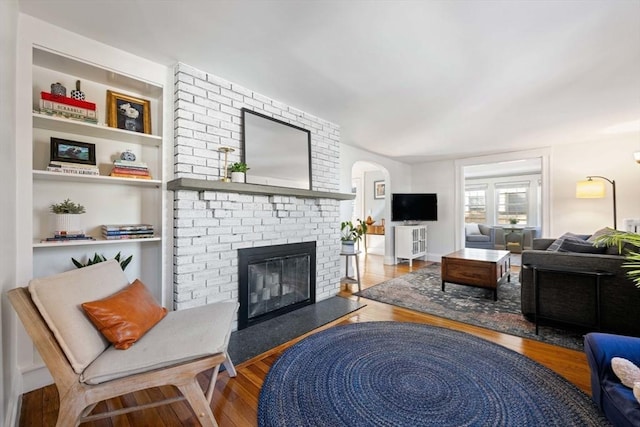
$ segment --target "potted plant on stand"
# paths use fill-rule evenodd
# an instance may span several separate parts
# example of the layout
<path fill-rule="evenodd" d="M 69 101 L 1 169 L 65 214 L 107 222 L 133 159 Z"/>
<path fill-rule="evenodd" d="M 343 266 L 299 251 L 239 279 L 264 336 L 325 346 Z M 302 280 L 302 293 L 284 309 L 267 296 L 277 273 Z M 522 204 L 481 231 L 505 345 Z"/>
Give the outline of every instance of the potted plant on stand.
<path fill-rule="evenodd" d="M 367 224 L 361 220 L 357 218 L 355 226 L 352 221 L 343 221 L 341 224 L 341 237 L 342 247 L 341 249 L 343 253 L 355 253 L 355 244 L 363 237 L 367 230 Z"/>
<path fill-rule="evenodd" d="M 83 230 L 81 224 L 81 219 L 80 215 L 85 213 L 85 207 L 70 200 L 69 198 L 60 203 L 50 205 L 50 211 L 55 214 L 55 230 L 56 234 L 82 234 Z"/>
<path fill-rule="evenodd" d="M 230 165 L 231 177 L 231 182 L 235 182 L 244 183 L 246 176 L 246 171 L 249 170 L 246 163 L 242 162 L 237 162 Z"/>

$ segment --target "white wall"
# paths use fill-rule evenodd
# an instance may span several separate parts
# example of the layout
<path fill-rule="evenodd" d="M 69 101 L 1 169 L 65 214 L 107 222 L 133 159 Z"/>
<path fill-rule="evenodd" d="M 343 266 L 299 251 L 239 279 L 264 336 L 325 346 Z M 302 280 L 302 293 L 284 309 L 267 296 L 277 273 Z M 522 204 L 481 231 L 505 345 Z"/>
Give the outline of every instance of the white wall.
<path fill-rule="evenodd" d="M 640 218 L 640 165 L 634 162 L 633 153 L 640 150 L 640 133 L 603 136 L 593 142 L 564 145 L 551 148 L 551 197 L 552 217 L 550 235 L 556 236 L 568 231 L 576 233 L 589 234 L 605 226 L 613 226 L 612 186 L 605 182 L 606 194 L 605 199 L 575 199 L 575 187 L 577 181 L 585 180 L 587 175 L 600 175 L 616 181 L 617 192 L 618 228 L 622 228 L 622 219 L 627 218 Z"/>
<path fill-rule="evenodd" d="M 442 256 L 453 251 L 455 246 L 454 232 L 456 223 L 454 215 L 455 209 L 455 164 L 453 160 L 417 164 L 411 168 L 413 185 L 410 191 L 425 193 L 436 193 L 438 198 L 438 220 L 434 222 L 427 222 L 427 234 L 428 260 L 439 261 Z"/>
<path fill-rule="evenodd" d="M 400 162 L 342 143 L 340 146 L 340 192 L 348 193 L 351 192 L 351 172 L 354 164 L 359 161 L 365 161 L 379 166 L 384 170 L 383 174 L 386 185 L 386 191 L 384 213 L 383 217 L 387 219 L 385 233 L 385 249 L 384 264 L 394 264 L 393 235 L 393 229 L 390 220 L 390 206 L 391 194 L 395 192 L 411 192 L 411 169 L 410 165 Z M 350 219 L 351 214 L 352 202 L 346 201 L 341 203 L 340 210 L 340 221 Z"/>
<path fill-rule="evenodd" d="M 640 150 L 640 135 L 636 134 L 601 137 L 591 142 L 579 142 L 549 148 L 549 208 L 550 212 L 549 221 L 543 222 L 543 232 L 545 237 L 558 236 L 567 231 L 588 234 L 606 226 L 612 226 L 613 219 L 611 195 L 611 185 L 607 183 L 607 199 L 575 199 L 575 182 L 585 179 L 587 175 L 600 175 L 616 180 L 617 190 L 618 228 L 621 228 L 623 218 L 640 218 L 640 165 L 633 161 L 633 152 Z M 412 192 L 438 192 L 438 222 L 429 225 L 429 247 L 430 259 L 453 251 L 456 247 L 456 225 L 460 219 L 454 218 L 455 206 L 454 195 L 456 187 L 454 161 L 441 161 L 413 165 L 411 179 L 413 183 Z M 458 209 L 461 216 L 463 209 Z"/>
<path fill-rule="evenodd" d="M 15 229 L 16 209 L 16 168 L 15 129 L 16 125 L 15 102 L 15 77 L 18 11 L 17 2 L 13 0 L 0 1 L 0 52 L 2 52 L 2 69 L 0 76 L 0 149 L 3 154 L 0 158 L 0 194 L 0 198 L 5 204 L 0 223 L 0 232 L 3 237 L 0 241 L 0 292 L 2 296 L 0 307 L 0 320 L 2 337 L 0 344 L 0 385 L 0 424 L 8 426 L 13 424 L 16 416 L 17 404 L 18 373 L 16 367 L 15 344 L 15 327 L 16 317 L 5 296 L 6 291 L 15 287 L 16 269 L 16 256 L 15 247 L 16 233 Z"/>

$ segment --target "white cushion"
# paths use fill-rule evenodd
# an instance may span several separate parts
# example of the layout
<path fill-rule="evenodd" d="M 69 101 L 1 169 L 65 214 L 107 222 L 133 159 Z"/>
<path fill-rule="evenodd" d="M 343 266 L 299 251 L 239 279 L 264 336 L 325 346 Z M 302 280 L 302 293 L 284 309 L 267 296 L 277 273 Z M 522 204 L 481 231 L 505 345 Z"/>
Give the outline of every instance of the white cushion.
<path fill-rule="evenodd" d="M 620 380 L 624 385 L 630 388 L 634 388 L 634 382 L 640 382 L 640 369 L 632 362 L 626 359 L 618 357 L 613 357 L 611 360 L 612 369 L 615 374 Z"/>
<path fill-rule="evenodd" d="M 636 382 L 634 383 L 633 392 L 634 396 L 638 402 L 639 404 L 640 402 L 640 382 Z"/>
<path fill-rule="evenodd" d="M 131 375 L 226 351 L 231 331 L 231 326 L 238 306 L 238 302 L 221 302 L 194 308 L 170 312 L 129 349 L 120 351 L 111 346 L 86 368 L 81 377 L 81 381 L 90 384 L 96 384 Z"/>
<path fill-rule="evenodd" d="M 101 299 L 111 295 L 128 285 L 128 281 L 118 262 L 114 260 L 109 261 L 43 278 L 39 278 L 31 280 L 28 287 L 35 304 L 60 345 L 75 372 L 79 374 L 99 355 L 108 347 L 109 343 L 93 325 L 85 315 L 80 305 L 81 303 Z"/>
<path fill-rule="evenodd" d="M 477 223 L 467 223 L 469 224 L 465 224 L 466 235 L 481 235 L 481 233 L 479 227 Z"/>

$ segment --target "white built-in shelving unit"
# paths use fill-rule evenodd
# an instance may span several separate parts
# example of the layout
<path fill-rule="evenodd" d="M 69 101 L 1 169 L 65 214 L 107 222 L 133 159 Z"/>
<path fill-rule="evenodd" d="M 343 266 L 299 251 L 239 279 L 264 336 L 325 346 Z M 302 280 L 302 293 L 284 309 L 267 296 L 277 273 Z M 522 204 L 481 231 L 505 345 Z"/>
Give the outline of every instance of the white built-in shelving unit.
<path fill-rule="evenodd" d="M 32 49 L 31 75 L 32 79 L 32 121 L 30 148 L 32 155 L 31 188 L 32 192 L 31 205 L 32 277 L 40 277 L 74 268 L 70 258 L 85 260 L 97 252 L 111 259 L 118 251 L 124 256 L 133 255 L 133 261 L 127 269 L 128 276 L 141 279 L 153 292 L 159 300 L 163 300 L 162 244 L 163 226 L 163 82 L 154 83 L 60 52 L 47 47 L 34 45 Z M 86 95 L 86 100 L 97 105 L 98 124 L 41 114 L 37 111 L 41 91 L 50 92 L 51 83 L 59 82 L 66 86 L 68 95 L 74 89 L 76 80 L 81 80 L 81 89 Z M 51 137 L 94 144 L 100 176 L 65 174 L 47 171 L 50 155 Z M 107 90 L 151 101 L 151 134 L 134 132 L 107 126 L 106 94 Z M 51 204 L 60 202 L 68 198 L 86 207 L 86 213 L 82 215 L 82 225 L 86 233 L 96 239 L 91 241 L 41 242 L 45 238 L 53 235 L 53 214 L 48 210 Z M 149 180 L 109 177 L 114 162 L 124 150 L 132 151 L 139 160 L 147 163 L 153 179 Z M 153 224 L 155 233 L 154 239 L 106 240 L 101 237 L 102 224 Z"/>

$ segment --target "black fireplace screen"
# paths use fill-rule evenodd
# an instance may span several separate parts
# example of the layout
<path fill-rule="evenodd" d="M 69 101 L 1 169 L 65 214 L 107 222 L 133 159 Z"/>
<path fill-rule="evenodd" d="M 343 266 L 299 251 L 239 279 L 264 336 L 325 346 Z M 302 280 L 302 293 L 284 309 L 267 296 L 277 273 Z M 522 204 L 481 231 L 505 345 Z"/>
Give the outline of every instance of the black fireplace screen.
<path fill-rule="evenodd" d="M 304 306 L 315 303 L 315 242 L 301 243 L 242 249 L 239 250 L 239 294 L 240 304 L 238 324 L 238 328 L 242 329 L 254 323 L 269 319 Z"/>

